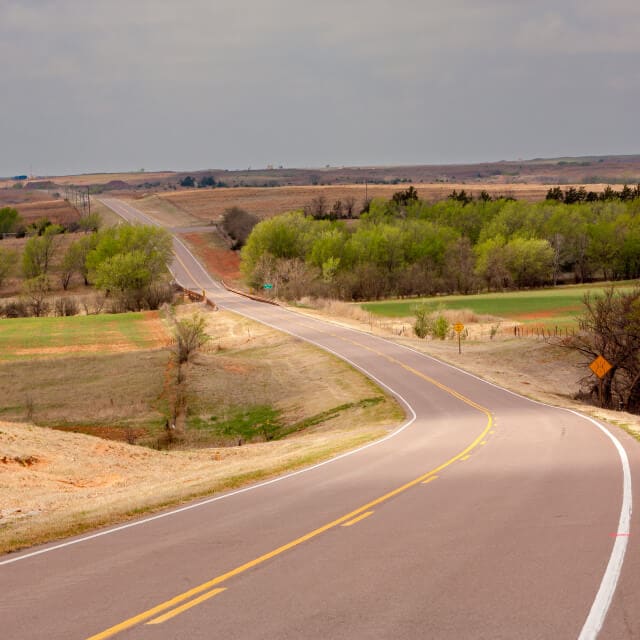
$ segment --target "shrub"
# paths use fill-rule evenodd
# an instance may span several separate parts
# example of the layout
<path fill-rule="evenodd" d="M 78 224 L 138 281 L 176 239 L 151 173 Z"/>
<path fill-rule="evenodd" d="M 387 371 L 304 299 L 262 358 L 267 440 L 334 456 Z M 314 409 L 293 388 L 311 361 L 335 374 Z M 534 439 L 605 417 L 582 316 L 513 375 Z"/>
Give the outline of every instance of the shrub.
<path fill-rule="evenodd" d="M 69 297 L 63 297 L 59 298 L 56 298 L 53 305 L 54 315 L 61 317 L 66 316 L 73 316 L 78 315 L 80 309 L 78 301 L 76 299 Z"/>

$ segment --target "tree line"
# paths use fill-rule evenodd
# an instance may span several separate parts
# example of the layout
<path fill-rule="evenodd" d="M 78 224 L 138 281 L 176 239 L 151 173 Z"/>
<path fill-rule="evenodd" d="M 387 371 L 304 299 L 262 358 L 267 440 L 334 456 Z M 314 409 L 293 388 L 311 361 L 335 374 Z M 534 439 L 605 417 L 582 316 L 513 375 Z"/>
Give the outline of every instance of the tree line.
<path fill-rule="evenodd" d="M 173 291 L 169 281 L 168 265 L 172 254 L 172 242 L 169 233 L 163 229 L 151 226 L 122 224 L 83 235 L 72 241 L 62 254 L 62 228 L 58 225 L 47 225 L 42 234 L 29 238 L 26 242 L 21 256 L 0 247 L 0 283 L 19 269 L 24 279 L 20 298 L 4 305 L 0 310 L 0 314 L 9 317 L 48 315 L 51 311 L 49 295 L 56 287 L 56 278 L 62 290 L 67 291 L 73 276 L 81 277 L 85 285 L 91 285 L 103 293 L 103 301 L 99 310 L 109 301 L 108 310 L 113 312 L 153 309 L 173 298 Z M 54 310 L 58 315 L 72 315 L 78 312 L 78 303 L 71 300 Z"/>
<path fill-rule="evenodd" d="M 274 285 L 277 295 L 294 299 L 305 295 L 332 296 L 347 300 L 512 289 L 599 279 L 614 280 L 640 277 L 640 197 L 625 199 L 620 197 L 567 203 L 556 198 L 534 203 L 505 198 L 492 199 L 487 193 L 475 199 L 461 191 L 438 203 L 421 201 L 411 186 L 387 200 L 373 199 L 357 222 L 318 218 L 311 212 L 292 212 L 263 221 L 254 227 L 242 251 L 242 270 L 250 285 L 257 288 L 268 282 Z"/>

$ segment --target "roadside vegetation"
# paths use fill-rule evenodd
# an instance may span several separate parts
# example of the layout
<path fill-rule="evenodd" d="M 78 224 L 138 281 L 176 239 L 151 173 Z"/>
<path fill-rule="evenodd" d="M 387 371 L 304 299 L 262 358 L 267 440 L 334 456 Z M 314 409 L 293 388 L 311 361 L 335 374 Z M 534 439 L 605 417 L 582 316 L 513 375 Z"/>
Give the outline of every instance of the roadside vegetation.
<path fill-rule="evenodd" d="M 586 192 L 560 198 L 554 190 L 544 202 L 533 203 L 504 198 L 495 200 L 485 192 L 474 200 L 464 192 L 453 192 L 446 200 L 432 204 L 420 200 L 414 188 L 395 193 L 390 200 L 373 200 L 354 225 L 341 220 L 322 219 L 297 211 L 260 222 L 253 230 L 242 252 L 242 269 L 249 285 L 259 290 L 266 283 L 273 284 L 274 295 L 286 299 L 297 299 L 305 295 L 353 300 L 520 289 L 571 282 L 634 279 L 640 275 L 640 190 L 626 187 L 622 191 L 606 190 L 602 197 Z"/>
<path fill-rule="evenodd" d="M 4 294 L 4 301 L 0 301 L 0 315 L 8 318 L 76 315 L 82 311 L 86 313 L 115 312 L 158 308 L 162 304 L 172 300 L 174 293 L 169 284 L 168 262 L 171 256 L 171 239 L 167 232 L 156 227 L 136 225 L 122 225 L 100 229 L 100 218 L 95 214 L 81 218 L 86 229 L 73 231 L 44 219 L 33 225 L 22 238 L 15 236 L 0 241 L 0 293 Z"/>
<path fill-rule="evenodd" d="M 0 324 L 0 383 L 4 399 L 0 422 L 0 553 L 129 518 L 192 498 L 235 487 L 322 460 L 382 436 L 405 417 L 398 405 L 365 377 L 337 358 L 264 326 L 224 311 L 206 312 L 199 304 L 175 308 L 175 321 L 154 312 L 63 318 L 4 319 Z M 178 370 L 177 360 L 183 351 L 175 341 L 175 322 L 194 329 L 197 336 L 203 327 L 210 338 L 191 351 Z M 180 420 L 172 423 L 180 396 Z"/>
<path fill-rule="evenodd" d="M 366 424 L 387 420 L 392 424 L 401 417 L 392 401 L 360 375 L 333 357 L 272 330 L 224 312 L 203 312 L 201 308 L 188 305 L 154 312 L 15 319 L 3 320 L 0 326 L 0 386 L 4 391 L 0 419 L 31 422 L 37 425 L 85 433 L 162 449 L 228 446 L 281 439 L 308 429 L 361 416 Z"/>

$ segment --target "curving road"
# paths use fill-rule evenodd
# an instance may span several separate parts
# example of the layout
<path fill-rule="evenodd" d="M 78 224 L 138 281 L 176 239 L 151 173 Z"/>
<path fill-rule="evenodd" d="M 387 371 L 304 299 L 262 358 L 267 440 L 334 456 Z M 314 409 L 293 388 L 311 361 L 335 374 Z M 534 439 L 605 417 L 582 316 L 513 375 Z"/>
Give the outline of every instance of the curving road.
<path fill-rule="evenodd" d="M 0 634 L 3 639 L 191 639 L 412 638 L 490 639 L 629 638 L 640 637 L 640 564 L 631 533 L 637 530 L 637 517 L 631 515 L 632 485 L 637 487 L 640 449 L 632 439 L 577 414 L 530 401 L 441 362 L 384 339 L 237 296 L 213 281 L 181 242 L 175 238 L 174 276 L 183 286 L 205 290 L 218 305 L 307 340 L 346 359 L 393 393 L 407 410 L 407 422 L 383 440 L 314 467 L 94 534 L 0 558 Z M 102 201 L 128 220 L 150 220 L 129 205 L 111 198 Z"/>

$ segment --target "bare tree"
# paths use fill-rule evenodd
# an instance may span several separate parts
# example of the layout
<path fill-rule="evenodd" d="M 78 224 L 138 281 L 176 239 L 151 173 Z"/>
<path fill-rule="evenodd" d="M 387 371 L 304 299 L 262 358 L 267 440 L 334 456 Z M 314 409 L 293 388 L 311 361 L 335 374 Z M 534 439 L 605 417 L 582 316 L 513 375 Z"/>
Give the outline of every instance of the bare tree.
<path fill-rule="evenodd" d="M 584 295 L 585 312 L 580 321 L 580 333 L 567 341 L 566 345 L 580 352 L 584 357 L 584 366 L 588 366 L 597 356 L 602 356 L 611 364 L 611 368 L 604 377 L 602 383 L 602 400 L 604 407 L 619 408 L 634 412 L 640 412 L 640 288 L 627 292 L 617 292 L 612 286 L 601 296 Z M 599 382 L 595 375 L 589 374 L 582 381 L 584 390 L 593 397 L 597 397 L 599 390 Z"/>

